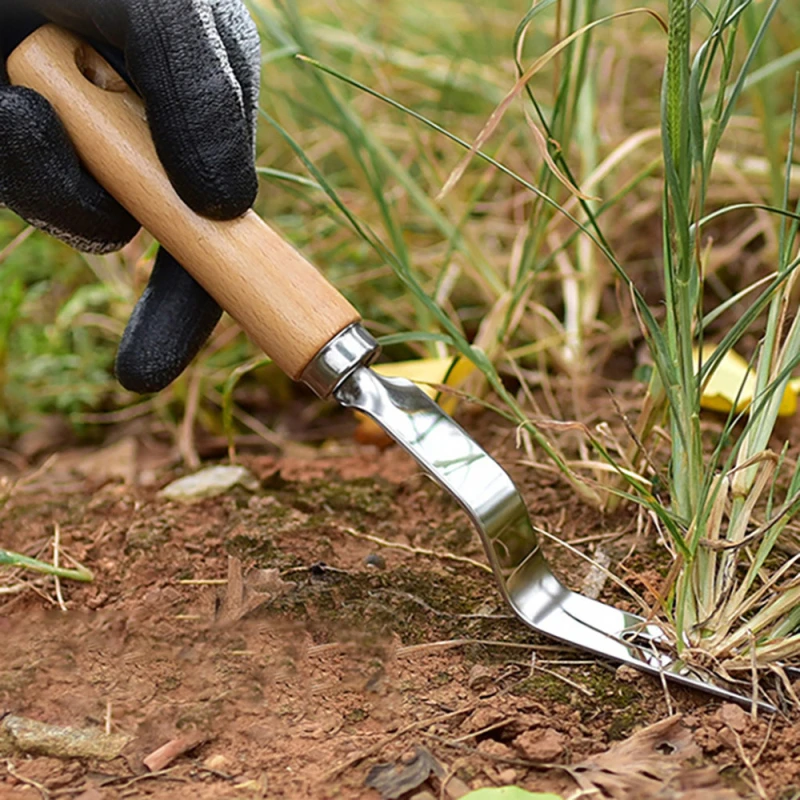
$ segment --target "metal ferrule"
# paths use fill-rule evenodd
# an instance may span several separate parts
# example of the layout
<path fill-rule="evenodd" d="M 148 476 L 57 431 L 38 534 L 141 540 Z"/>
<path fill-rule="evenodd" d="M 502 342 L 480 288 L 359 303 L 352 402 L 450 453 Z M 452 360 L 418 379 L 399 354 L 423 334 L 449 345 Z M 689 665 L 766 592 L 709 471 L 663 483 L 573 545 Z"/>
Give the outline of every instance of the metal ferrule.
<path fill-rule="evenodd" d="M 346 328 L 330 341 L 314 358 L 307 366 L 301 376 L 301 381 L 307 385 L 321 398 L 326 399 L 335 391 L 337 387 L 359 367 L 371 364 L 379 355 L 380 345 L 358 322 Z"/>

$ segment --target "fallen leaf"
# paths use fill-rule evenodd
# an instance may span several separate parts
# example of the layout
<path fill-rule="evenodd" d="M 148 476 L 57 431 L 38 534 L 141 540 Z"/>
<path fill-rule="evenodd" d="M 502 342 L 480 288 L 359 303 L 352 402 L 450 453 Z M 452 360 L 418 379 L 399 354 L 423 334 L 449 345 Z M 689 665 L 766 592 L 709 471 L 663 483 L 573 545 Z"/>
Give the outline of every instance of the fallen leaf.
<path fill-rule="evenodd" d="M 701 397 L 701 407 L 727 414 L 735 406 L 736 413 L 740 413 L 747 410 L 752 402 L 756 388 L 756 374 L 742 357 L 732 350 L 728 350 L 704 387 Z M 797 412 L 797 396 L 800 389 L 800 379 L 790 381 L 784 392 L 778 412 L 779 416 L 791 416 Z M 717 345 L 707 344 L 701 350 L 695 347 L 693 356 L 697 364 L 702 354 L 702 363 L 706 364 L 716 350 Z"/>
<path fill-rule="evenodd" d="M 375 372 L 385 377 L 394 378 L 404 378 L 413 382 L 432 399 L 437 401 L 446 413 L 453 414 L 457 406 L 459 399 L 457 395 L 443 392 L 437 387 L 446 386 L 452 388 L 459 388 L 475 370 L 475 365 L 465 357 L 441 358 L 421 359 L 377 365 L 372 367 Z M 355 436 L 358 441 L 385 446 L 392 441 L 377 423 L 360 412 L 354 412 L 359 423 Z"/>
<path fill-rule="evenodd" d="M 414 756 L 410 761 L 403 763 L 385 763 L 374 766 L 369 772 L 365 781 L 365 785 L 380 792 L 382 800 L 395 800 L 419 787 L 432 775 L 441 778 L 447 773 L 427 748 L 417 745 Z"/>
<path fill-rule="evenodd" d="M 295 583 L 285 581 L 281 578 L 279 570 L 275 568 L 265 569 L 252 569 L 244 576 L 241 559 L 229 556 L 227 582 L 225 588 L 225 592 L 216 614 L 217 624 L 228 624 L 242 618 L 256 609 L 275 600 L 295 588 Z"/>
<path fill-rule="evenodd" d="M 565 768 L 583 791 L 596 793 L 615 800 L 639 800 L 644 797 L 674 800 L 687 800 L 702 784 L 703 800 L 734 800 L 739 796 L 722 785 L 716 769 L 695 769 L 686 764 L 702 755 L 689 730 L 682 725 L 682 715 L 675 715 L 639 731 L 626 740 L 619 742 L 603 753 L 592 756 L 580 764 Z"/>

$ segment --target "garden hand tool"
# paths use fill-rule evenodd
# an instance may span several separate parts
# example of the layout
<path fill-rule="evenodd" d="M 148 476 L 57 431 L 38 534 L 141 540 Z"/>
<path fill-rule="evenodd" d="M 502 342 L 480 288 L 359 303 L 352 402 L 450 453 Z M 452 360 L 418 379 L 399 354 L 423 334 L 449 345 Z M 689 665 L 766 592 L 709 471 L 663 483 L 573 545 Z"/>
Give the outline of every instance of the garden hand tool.
<path fill-rule="evenodd" d="M 317 395 L 368 415 L 417 461 L 425 473 L 457 500 L 476 526 L 502 595 L 520 620 L 536 631 L 580 649 L 684 685 L 739 702 L 750 702 L 734 685 L 723 685 L 718 679 L 683 662 L 660 627 L 642 618 L 568 590 L 550 570 L 518 488 L 500 465 L 418 387 L 407 380 L 384 378 L 371 369 L 380 347 L 360 323 L 359 314 L 311 264 L 252 211 L 233 221 L 213 221 L 192 212 L 178 197 L 158 159 L 139 97 L 86 42 L 52 25 L 38 29 L 13 52 L 7 63 L 11 82 L 36 90 L 52 103 L 86 168 L 195 278 L 289 377 L 307 384 Z"/>

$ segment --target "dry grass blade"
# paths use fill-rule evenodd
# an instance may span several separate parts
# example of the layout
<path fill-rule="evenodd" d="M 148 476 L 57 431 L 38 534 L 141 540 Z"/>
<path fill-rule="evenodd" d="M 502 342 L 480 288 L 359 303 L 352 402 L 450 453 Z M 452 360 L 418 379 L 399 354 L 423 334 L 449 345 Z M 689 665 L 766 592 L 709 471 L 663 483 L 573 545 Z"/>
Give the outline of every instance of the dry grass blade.
<path fill-rule="evenodd" d="M 614 20 L 637 14 L 645 14 L 655 19 L 665 32 L 667 27 L 661 16 L 650 9 L 640 7 L 616 13 L 590 23 L 573 32 L 537 59 L 523 74 L 493 112 L 467 153 L 453 170 L 436 198 L 439 202 L 449 193 L 463 176 L 470 162 L 495 131 L 512 102 L 518 97 L 532 77 L 539 72 L 576 40 L 598 26 Z"/>

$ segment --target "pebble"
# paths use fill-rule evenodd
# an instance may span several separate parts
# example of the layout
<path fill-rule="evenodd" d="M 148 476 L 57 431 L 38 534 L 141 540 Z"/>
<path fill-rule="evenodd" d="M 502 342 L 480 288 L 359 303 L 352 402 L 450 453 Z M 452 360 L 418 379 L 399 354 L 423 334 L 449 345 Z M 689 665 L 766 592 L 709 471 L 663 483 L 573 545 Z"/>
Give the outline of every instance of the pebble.
<path fill-rule="evenodd" d="M 745 711 L 738 705 L 731 703 L 723 703 L 718 712 L 720 720 L 738 733 L 742 732 L 748 727 L 749 719 Z"/>
<path fill-rule="evenodd" d="M 228 767 L 230 763 L 228 758 L 221 754 L 213 754 L 203 761 L 203 766 L 209 770 L 220 771 L 224 772 L 226 767 Z"/>
<path fill-rule="evenodd" d="M 624 664 L 618 667 L 616 671 L 616 678 L 619 682 L 630 684 L 635 683 L 642 679 L 645 675 L 640 671 L 628 665 Z"/>
<path fill-rule="evenodd" d="M 474 732 L 489 727 L 503 719 L 504 714 L 498 710 L 492 708 L 488 706 L 485 706 L 477 709 L 465 720 L 461 727 L 470 732 Z"/>
<path fill-rule="evenodd" d="M 502 785 L 511 786 L 515 784 L 517 780 L 517 771 L 511 767 L 498 772 L 498 780 Z"/>
<path fill-rule="evenodd" d="M 468 685 L 470 689 L 476 692 L 480 692 L 488 688 L 493 681 L 494 676 L 492 670 L 480 664 L 475 664 L 470 670 L 468 680 Z"/>
<path fill-rule="evenodd" d="M 564 752 L 567 740 L 565 735 L 551 728 L 544 728 L 527 731 L 516 738 L 513 743 L 523 756 L 533 761 L 546 762 L 552 762 L 559 758 Z"/>
<path fill-rule="evenodd" d="M 386 569 L 386 561 L 380 554 L 371 553 L 365 557 L 364 562 L 366 566 L 381 570 Z"/>
<path fill-rule="evenodd" d="M 239 466 L 216 465 L 202 470 L 194 474 L 186 476 L 171 483 L 159 492 L 159 496 L 169 500 L 191 502 L 223 494 L 239 484 L 250 491 L 255 491 L 258 487 L 258 482 L 255 478 L 246 468 Z"/>

